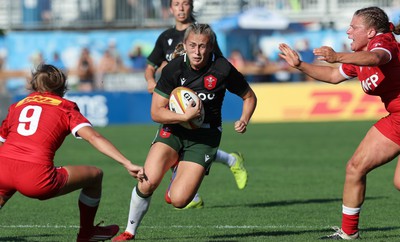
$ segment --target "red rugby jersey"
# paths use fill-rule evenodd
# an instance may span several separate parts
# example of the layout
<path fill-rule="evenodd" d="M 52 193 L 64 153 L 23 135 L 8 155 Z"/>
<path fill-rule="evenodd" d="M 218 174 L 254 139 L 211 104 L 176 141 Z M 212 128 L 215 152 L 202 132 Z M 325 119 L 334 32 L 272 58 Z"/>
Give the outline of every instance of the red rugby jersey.
<path fill-rule="evenodd" d="M 389 62 L 383 65 L 377 66 L 359 66 L 351 64 L 343 64 L 340 66 L 340 70 L 343 76 L 349 79 L 356 77 L 360 80 L 363 89 L 365 93 L 372 95 L 380 96 L 385 105 L 386 109 L 390 112 L 400 112 L 400 102 L 399 98 L 400 92 L 400 54 L 399 45 L 392 33 L 386 33 L 384 34 L 380 34 L 371 39 L 368 45 L 368 51 L 371 51 L 375 49 L 381 49 L 386 51 L 390 54 L 391 58 Z"/>
<path fill-rule="evenodd" d="M 77 131 L 82 127 L 91 125 L 89 121 L 81 114 L 77 105 L 73 102 L 50 93 L 42 93 L 34 92 L 22 100 L 11 105 L 7 115 L 0 128 L 0 141 L 5 141 L 0 148 L 0 156 L 31 162 L 43 164 L 52 164 L 56 150 L 61 146 L 66 136 L 72 133 L 75 137 Z"/>

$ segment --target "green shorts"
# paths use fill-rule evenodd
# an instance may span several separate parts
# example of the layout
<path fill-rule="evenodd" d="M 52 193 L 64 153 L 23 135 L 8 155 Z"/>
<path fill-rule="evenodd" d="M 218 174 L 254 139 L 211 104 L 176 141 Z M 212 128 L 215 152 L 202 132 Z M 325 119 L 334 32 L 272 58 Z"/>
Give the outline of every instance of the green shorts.
<path fill-rule="evenodd" d="M 160 125 L 153 143 L 161 142 L 171 147 L 180 154 L 180 160 L 195 162 L 203 166 L 207 171 L 215 159 L 216 155 L 221 139 L 222 133 L 220 127 L 210 128 L 201 128 L 192 130 L 184 128 L 178 124 Z"/>

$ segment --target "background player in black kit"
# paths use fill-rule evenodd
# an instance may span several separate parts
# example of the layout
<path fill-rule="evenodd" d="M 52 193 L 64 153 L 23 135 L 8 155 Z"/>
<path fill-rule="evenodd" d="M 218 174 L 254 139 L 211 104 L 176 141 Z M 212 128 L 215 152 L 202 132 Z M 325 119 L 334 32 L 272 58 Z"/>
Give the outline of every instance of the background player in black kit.
<path fill-rule="evenodd" d="M 146 159 L 144 166 L 148 180 L 139 183 L 133 188 L 126 231 L 112 241 L 125 241 L 134 239 L 138 227 L 149 207 L 152 194 L 161 182 L 164 175 L 179 157 L 176 175 L 171 184 L 170 191 L 171 204 L 178 208 L 183 208 L 193 199 L 205 175 L 215 158 L 222 134 L 221 110 L 226 90 L 231 92 L 242 98 L 243 102 L 241 118 L 233 124 L 237 133 L 244 133 L 252 115 L 256 107 L 257 99 L 254 92 L 249 85 L 242 74 L 226 59 L 213 53 L 213 47 L 215 43 L 215 34 L 207 24 L 190 24 L 185 33 L 183 43 L 186 51 L 185 55 L 175 58 L 165 66 L 152 96 L 151 115 L 153 120 L 161 124 Z M 183 85 L 194 90 L 201 96 L 207 96 L 193 107 L 190 105 L 186 110 L 185 114 L 178 114 L 165 108 L 169 101 L 169 96 L 173 89 L 182 85 L 181 81 L 182 77 L 186 79 Z M 201 105 L 205 106 L 205 120 L 201 128 L 195 129 L 187 129 L 178 124 L 192 119 L 200 115 Z"/>
<path fill-rule="evenodd" d="M 170 0 L 170 11 L 175 19 L 175 26 L 166 30 L 160 34 L 156 42 L 154 49 L 148 57 L 148 64 L 145 71 L 145 78 L 148 85 L 147 89 L 152 94 L 156 84 L 155 76 L 157 69 L 161 69 L 164 65 L 172 60 L 174 51 L 177 44 L 182 42 L 186 28 L 190 26 L 190 24 L 196 22 L 193 12 L 193 0 Z M 238 189 L 244 189 L 247 183 L 247 172 L 243 165 L 244 161 L 242 154 L 238 152 L 228 153 L 219 149 L 217 153 L 216 162 L 220 162 L 229 167 L 234 176 Z M 185 208 L 203 208 L 203 201 L 200 195 L 196 194 L 192 202 L 188 204 Z M 214 47 L 214 53 L 218 55 L 222 55 L 221 51 L 216 43 Z M 168 189 L 165 197 L 167 202 L 170 202 L 168 196 Z"/>

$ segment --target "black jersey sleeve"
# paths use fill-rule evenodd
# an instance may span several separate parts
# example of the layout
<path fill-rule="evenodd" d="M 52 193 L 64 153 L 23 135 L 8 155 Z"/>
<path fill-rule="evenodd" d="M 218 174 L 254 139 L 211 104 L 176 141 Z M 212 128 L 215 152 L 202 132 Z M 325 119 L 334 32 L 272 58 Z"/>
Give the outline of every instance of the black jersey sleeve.
<path fill-rule="evenodd" d="M 249 85 L 244 76 L 230 63 L 229 62 L 230 70 L 227 79 L 226 87 L 228 91 L 237 95 L 241 97 L 245 94 L 246 94 L 249 88 Z"/>
<path fill-rule="evenodd" d="M 156 68 L 158 68 L 162 63 L 165 59 L 165 57 L 163 45 L 163 39 L 164 31 L 158 38 L 152 51 L 148 57 L 147 60 L 148 63 L 152 65 Z"/>

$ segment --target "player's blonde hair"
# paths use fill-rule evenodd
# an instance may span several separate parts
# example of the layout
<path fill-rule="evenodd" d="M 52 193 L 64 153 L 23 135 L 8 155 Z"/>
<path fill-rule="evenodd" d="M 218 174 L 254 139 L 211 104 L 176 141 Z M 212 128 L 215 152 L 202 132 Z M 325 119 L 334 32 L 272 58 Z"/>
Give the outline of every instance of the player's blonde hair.
<path fill-rule="evenodd" d="M 30 89 L 34 91 L 43 93 L 48 92 L 55 94 L 61 97 L 63 97 L 67 90 L 67 81 L 66 83 L 67 78 L 65 74 L 60 70 L 53 65 L 45 64 L 40 64 L 32 73 L 32 79 L 30 82 Z"/>
<path fill-rule="evenodd" d="M 209 37 L 209 44 L 213 49 L 216 43 L 216 37 L 214 32 L 208 24 L 206 24 L 192 23 L 186 30 L 184 35 L 183 42 L 185 43 L 188 38 L 189 34 L 192 33 L 199 35 L 204 35 Z"/>

